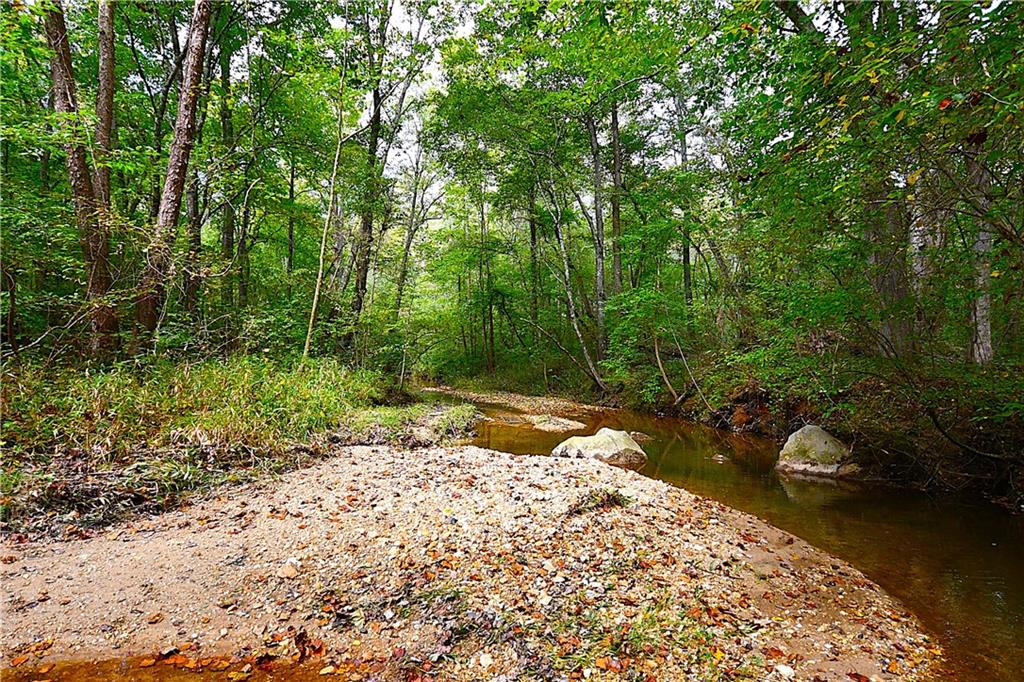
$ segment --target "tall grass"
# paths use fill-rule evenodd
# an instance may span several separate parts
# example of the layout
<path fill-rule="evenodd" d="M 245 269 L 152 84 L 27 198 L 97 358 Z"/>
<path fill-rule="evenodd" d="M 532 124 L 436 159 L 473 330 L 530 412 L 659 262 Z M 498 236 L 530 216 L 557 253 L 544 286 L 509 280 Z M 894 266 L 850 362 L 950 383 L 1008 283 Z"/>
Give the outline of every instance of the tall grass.
<path fill-rule="evenodd" d="M 79 452 L 93 460 L 119 461 L 134 449 L 188 444 L 218 448 L 246 448 L 272 450 L 339 425 L 354 410 L 384 401 L 387 382 L 375 372 L 348 369 L 333 360 L 319 360 L 303 366 L 243 356 L 223 361 L 207 361 L 190 365 L 159 361 L 145 367 L 121 366 L 100 372 L 23 366 L 4 371 L 2 393 L 2 447 L 7 455 L 19 458 L 56 452 Z"/>

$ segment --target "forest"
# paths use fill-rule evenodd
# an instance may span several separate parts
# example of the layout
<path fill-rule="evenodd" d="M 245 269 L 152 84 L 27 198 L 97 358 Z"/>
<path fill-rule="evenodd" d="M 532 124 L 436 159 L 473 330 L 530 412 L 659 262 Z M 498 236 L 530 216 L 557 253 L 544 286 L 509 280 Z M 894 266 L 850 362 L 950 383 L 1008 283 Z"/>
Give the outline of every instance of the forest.
<path fill-rule="evenodd" d="M 778 444 L 807 424 L 821 425 L 851 449 L 860 478 L 957 499 L 989 500 L 1019 512 L 1024 506 L 1024 24 L 1024 4 L 1013 2 L 770 0 L 4 0 L 0 17 L 0 242 L 2 390 L 0 518 L 7 537 L 85 537 L 114 522 L 175 509 L 193 496 L 320 466 L 337 447 L 438 445 L 471 436 L 495 395 L 561 400 L 694 423 Z M 610 674 L 642 657 L 592 652 L 586 669 Z M 767 655 L 771 674 L 787 680 L 799 660 Z M 443 408 L 424 391 L 439 390 L 471 401 Z M 627 504 L 613 495 L 590 500 L 601 509 Z M 430 678 L 419 662 L 411 679 Z"/>

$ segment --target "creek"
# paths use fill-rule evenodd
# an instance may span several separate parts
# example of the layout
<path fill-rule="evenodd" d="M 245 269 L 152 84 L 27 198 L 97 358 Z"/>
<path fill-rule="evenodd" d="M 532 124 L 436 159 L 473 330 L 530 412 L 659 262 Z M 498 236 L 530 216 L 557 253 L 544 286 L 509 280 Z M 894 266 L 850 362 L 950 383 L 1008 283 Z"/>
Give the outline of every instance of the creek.
<path fill-rule="evenodd" d="M 586 429 L 556 434 L 538 429 L 516 410 L 501 404 L 475 403 L 486 418 L 479 423 L 473 444 L 509 453 L 545 455 L 569 435 L 591 434 L 604 426 L 648 435 L 641 443 L 650 460 L 640 473 L 678 486 L 759 517 L 852 564 L 913 612 L 944 647 L 951 678 L 971 682 L 1024 681 L 1024 520 L 994 506 L 939 497 L 889 487 L 792 480 L 779 477 L 773 470 L 779 448 L 773 441 L 721 431 L 679 419 L 655 417 L 626 410 L 600 410 L 558 415 L 586 423 Z"/>

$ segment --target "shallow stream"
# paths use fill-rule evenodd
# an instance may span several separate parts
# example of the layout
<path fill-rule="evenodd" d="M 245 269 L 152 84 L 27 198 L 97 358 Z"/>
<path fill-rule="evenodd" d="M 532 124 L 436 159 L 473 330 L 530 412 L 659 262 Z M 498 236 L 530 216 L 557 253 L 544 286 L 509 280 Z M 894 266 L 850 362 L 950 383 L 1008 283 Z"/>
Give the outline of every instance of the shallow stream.
<path fill-rule="evenodd" d="M 586 424 L 580 431 L 556 433 L 540 430 L 513 408 L 500 404 L 475 403 L 488 418 L 479 422 L 474 444 L 508 453 L 546 455 L 568 435 L 589 434 L 605 426 L 648 435 L 641 444 L 650 460 L 641 472 L 755 515 L 851 563 L 915 613 L 946 650 L 950 679 L 968 682 L 1017 682 L 1024 679 L 1024 519 L 987 505 L 962 503 L 894 489 L 781 480 L 772 470 L 779 449 L 771 441 L 726 433 L 681 420 L 655 417 L 621 410 L 603 410 L 564 415 Z M 141 659 L 61 662 L 43 674 L 35 664 L 2 671 L 0 679 L 10 682 L 104 680 L 143 682 L 175 682 L 200 678 L 227 679 L 225 672 L 201 676 L 169 666 L 141 667 Z M 319 661 L 303 665 L 254 671 L 248 682 L 275 680 L 319 680 Z M 454 398 L 431 392 L 427 399 L 449 402 Z"/>
<path fill-rule="evenodd" d="M 987 504 L 972 504 L 890 488 L 783 480 L 772 471 L 779 448 L 772 441 L 723 432 L 687 421 L 649 416 L 623 410 L 607 410 L 564 415 L 585 423 L 587 428 L 567 434 L 539 430 L 505 405 L 477 403 L 488 419 L 479 423 L 474 445 L 517 454 L 547 454 L 568 435 L 591 434 L 603 426 L 649 435 L 641 444 L 650 460 L 641 473 L 674 484 L 759 517 L 802 538 L 821 549 L 848 561 L 906 605 L 940 641 L 946 652 L 952 679 L 975 682 L 1024 681 L 1024 519 Z"/>

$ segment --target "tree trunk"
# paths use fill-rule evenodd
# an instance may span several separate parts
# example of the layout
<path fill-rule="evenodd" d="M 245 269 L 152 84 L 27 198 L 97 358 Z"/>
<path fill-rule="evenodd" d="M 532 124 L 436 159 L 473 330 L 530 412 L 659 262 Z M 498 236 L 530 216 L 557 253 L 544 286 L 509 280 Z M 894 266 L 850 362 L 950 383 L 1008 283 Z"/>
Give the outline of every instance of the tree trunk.
<path fill-rule="evenodd" d="M 156 330 L 165 296 L 166 283 L 172 269 L 172 249 L 177 230 L 177 225 L 190 154 L 194 143 L 197 103 L 200 92 L 206 42 L 211 10 L 211 0 L 195 0 L 188 50 L 185 60 L 177 117 L 157 219 L 148 251 L 137 308 L 139 321 L 146 333 L 151 335 Z"/>
<path fill-rule="evenodd" d="M 495 368 L 495 353 L 493 299 L 494 291 L 490 263 L 490 253 L 488 239 L 488 227 L 486 217 L 486 202 L 481 197 L 480 214 L 481 255 L 483 279 L 482 284 L 486 286 L 486 309 L 482 317 L 482 340 L 485 356 L 487 370 L 493 372 Z"/>
<path fill-rule="evenodd" d="M 340 74 L 338 105 L 336 115 L 336 142 L 329 188 L 329 200 L 322 230 L 318 254 L 318 266 L 308 324 L 302 355 L 303 361 L 308 357 L 317 316 L 324 273 L 326 249 L 328 234 L 335 210 L 335 203 L 337 196 L 337 177 L 343 143 L 344 111 L 345 94 L 348 66 L 348 53 L 346 49 Z"/>
<path fill-rule="evenodd" d="M 811 19 L 799 4 L 799 0 L 774 0 L 774 3 L 787 18 L 791 21 L 798 31 L 814 34 L 815 30 Z"/>
<path fill-rule="evenodd" d="M 12 353 L 17 354 L 19 349 L 17 334 L 17 303 L 16 296 L 17 282 L 15 274 L 7 267 L 4 261 L 0 260 L 0 277 L 3 291 L 7 294 L 7 307 L 3 329 L 3 339 L 10 347 Z"/>
<path fill-rule="evenodd" d="M 465 328 L 463 316 L 459 314 L 459 325 L 462 350 L 464 356 L 468 355 L 468 348 Z M 462 292 L 463 292 L 462 277 L 461 275 L 457 275 L 457 297 L 458 307 L 461 311 L 463 299 Z"/>
<path fill-rule="evenodd" d="M 605 302 L 606 296 L 604 266 L 605 261 L 603 211 L 601 201 L 601 196 L 603 180 L 602 175 L 602 167 L 596 127 L 593 117 L 588 115 L 586 119 L 586 123 L 589 135 L 593 168 L 594 233 L 595 269 L 595 318 L 597 342 L 596 347 L 596 354 L 599 360 L 604 355 L 605 337 Z"/>
<path fill-rule="evenodd" d="M 591 378 L 601 390 L 605 390 L 605 386 L 599 375 L 588 350 L 581 330 L 573 296 L 568 253 L 562 235 L 561 230 L 556 221 L 554 230 L 563 266 L 563 284 L 566 297 L 567 310 L 570 321 L 578 341 Z"/>
<path fill-rule="evenodd" d="M 613 168 L 612 172 L 613 190 L 611 201 L 611 209 L 613 240 L 612 245 L 613 291 L 617 293 L 622 291 L 623 282 L 622 271 L 622 257 L 621 238 L 622 233 L 621 218 L 622 172 L 622 155 L 619 134 L 618 107 L 616 103 L 611 112 L 611 138 L 613 149 Z"/>
<path fill-rule="evenodd" d="M 531 305 L 530 318 L 535 330 L 538 323 L 539 305 L 539 284 L 538 251 L 537 210 L 535 191 L 535 187 L 531 186 L 529 197 L 529 213 L 528 220 L 530 235 L 530 269 Z"/>
<path fill-rule="evenodd" d="M 345 260 L 345 251 L 350 241 L 350 236 L 346 231 L 344 223 L 342 202 L 338 201 L 331 219 L 333 239 L 331 260 L 328 269 L 330 276 L 328 286 L 339 293 L 345 291 L 350 276 L 353 251 L 350 248 L 349 257 Z M 332 303 L 332 313 L 337 313 Z M 339 286 L 339 275 L 342 275 Z M 343 269 L 343 262 L 347 270 Z"/>
<path fill-rule="evenodd" d="M 346 346 L 350 345 L 355 328 L 358 324 L 363 307 L 367 289 L 373 238 L 374 205 L 377 197 L 378 171 L 377 156 L 382 122 L 381 115 L 381 94 L 379 85 L 372 90 L 372 110 L 369 128 L 369 138 L 367 148 L 367 158 L 368 166 L 367 183 L 364 193 L 364 204 L 361 211 L 359 232 L 353 246 L 356 255 L 355 262 L 355 288 L 351 308 L 353 315 L 353 331 L 347 335 Z"/>
<path fill-rule="evenodd" d="M 597 387 L 604 391 L 606 387 L 601 378 L 594 362 L 588 350 L 580 325 L 572 289 L 571 270 L 571 265 L 565 239 L 560 226 L 561 214 L 553 192 L 548 191 L 556 212 L 553 222 L 553 229 L 562 266 L 561 279 L 565 295 L 567 314 L 574 332 L 580 345 L 586 365 L 586 370 Z"/>
<path fill-rule="evenodd" d="M 199 307 L 199 296 L 202 283 L 202 267 L 201 262 L 203 217 L 206 207 L 200 208 L 200 181 L 197 164 L 192 163 L 186 188 L 187 248 L 184 267 L 183 288 L 183 308 L 191 315 L 195 317 Z M 197 125 L 196 144 L 201 146 L 203 130 L 207 119 L 209 104 L 209 92 L 213 76 L 212 41 L 208 41 L 206 48 L 205 66 L 201 98 L 203 103 L 201 115 Z M 207 178 L 205 193 L 208 197 L 209 180 Z"/>
<path fill-rule="evenodd" d="M 991 296 L 990 292 L 992 235 L 986 218 L 991 206 L 991 176 L 982 158 L 983 148 L 983 141 L 971 141 L 966 151 L 966 163 L 970 186 L 975 196 L 974 203 L 981 216 L 976 220 L 977 232 L 973 246 L 974 276 L 976 290 L 971 312 L 972 326 L 972 339 L 970 357 L 975 364 L 987 364 L 993 359 L 994 353 L 991 335 Z"/>
<path fill-rule="evenodd" d="M 225 264 L 225 271 L 222 289 L 222 301 L 226 310 L 230 311 L 234 304 L 234 280 L 235 232 L 236 212 L 233 202 L 234 198 L 230 189 L 226 189 L 222 211 L 221 232 L 221 257 Z M 231 92 L 231 52 L 222 46 L 219 54 L 221 86 L 222 92 L 219 113 L 221 128 L 221 140 L 226 154 L 230 157 L 233 153 L 235 143 L 234 138 L 232 113 L 229 107 Z M 235 170 L 233 162 L 228 161 L 226 174 L 230 177 Z"/>
<path fill-rule="evenodd" d="M 883 339 L 882 352 L 888 355 L 902 356 L 911 350 L 912 343 L 910 319 L 905 308 L 909 293 L 909 281 L 907 265 L 907 251 L 909 243 L 909 227 L 900 202 L 890 200 L 888 181 L 868 188 L 867 239 L 872 248 L 869 257 L 869 278 L 879 301 L 881 317 L 880 332 Z"/>
<path fill-rule="evenodd" d="M 239 268 L 238 287 L 238 306 L 243 309 L 249 305 L 250 266 L 249 250 L 250 244 L 251 213 L 252 209 L 248 196 L 243 204 L 241 227 L 238 240 L 238 264 Z"/>
<path fill-rule="evenodd" d="M 912 329 L 908 306 L 910 283 L 908 264 L 908 253 L 910 242 L 910 228 L 903 202 L 892 200 L 894 187 L 890 181 L 892 160 L 877 150 L 870 158 L 872 169 L 864 188 L 866 203 L 866 238 L 870 245 L 869 262 L 869 279 L 878 299 L 883 354 L 901 356 L 912 350 Z M 843 21 L 849 35 L 850 47 L 856 58 L 865 59 L 866 49 L 875 32 L 875 11 L 879 10 L 879 23 L 884 20 L 888 5 L 884 3 L 844 3 Z M 867 142 L 868 134 L 862 118 L 849 128 L 852 135 Z M 875 108 L 886 106 L 876 91 L 867 97 Z M 791 3 L 790 10 L 796 13 L 797 3 Z M 812 30 L 804 22 L 801 31 Z M 793 21 L 803 21 L 795 13 Z"/>
<path fill-rule="evenodd" d="M 665 370 L 660 354 L 657 329 L 652 334 L 653 338 L 654 352 L 658 368 L 663 381 L 674 399 L 674 404 L 679 402 L 679 396 L 670 381 Z"/>
<path fill-rule="evenodd" d="M 39 180 L 42 190 L 48 191 L 50 187 L 49 171 L 51 155 L 50 149 L 45 149 L 40 153 L 39 166 Z M 48 98 L 46 109 L 52 110 L 54 106 L 53 99 L 53 92 L 51 88 Z M 48 134 L 52 129 L 48 124 L 45 128 Z"/>
<path fill-rule="evenodd" d="M 287 226 L 287 252 L 286 269 L 288 276 L 292 275 L 294 268 L 295 245 L 294 224 L 295 202 L 295 185 L 296 165 L 293 157 L 290 164 L 289 187 L 288 199 L 289 201 L 289 210 Z M 289 292 L 291 285 L 291 281 L 289 277 Z"/>
<path fill-rule="evenodd" d="M 913 288 L 920 292 L 929 279 L 935 274 L 935 257 L 933 251 L 945 247 L 946 237 L 946 226 L 951 217 L 950 207 L 944 205 L 940 190 L 938 172 L 929 170 L 924 172 L 914 190 L 914 198 L 910 205 L 911 216 L 910 237 L 912 256 Z"/>
<path fill-rule="evenodd" d="M 422 148 L 419 148 L 415 156 L 413 171 L 412 196 L 410 203 L 407 225 L 397 285 L 395 312 L 396 321 L 400 315 L 403 296 L 408 274 L 411 249 L 415 235 L 420 226 L 426 219 L 427 206 L 425 200 L 426 186 L 429 182 L 424 181 L 422 170 Z"/>
<path fill-rule="evenodd" d="M 687 305 L 691 307 L 693 300 L 692 277 L 692 263 L 691 252 L 692 248 L 691 233 L 689 222 L 689 216 L 684 214 L 683 239 L 683 279 L 684 299 Z M 678 148 L 681 170 L 686 171 L 688 164 L 688 156 L 687 133 L 684 104 L 681 96 L 676 94 L 674 98 L 676 107 Z"/>
<path fill-rule="evenodd" d="M 93 355 L 100 355 L 112 350 L 116 343 L 117 322 L 116 311 L 106 299 L 112 284 L 109 268 L 109 235 L 105 228 L 106 222 L 97 220 L 97 204 L 84 145 L 75 139 L 81 136 L 74 132 L 80 124 L 78 120 L 78 107 L 71 55 L 63 11 L 57 2 L 53 9 L 45 14 L 45 29 L 49 46 L 54 53 L 51 65 L 55 111 L 65 115 L 63 124 L 70 129 L 66 146 L 66 161 L 74 203 L 76 220 L 86 268 L 86 302 L 89 307 L 88 320 L 90 331 L 89 347 Z"/>
<path fill-rule="evenodd" d="M 98 49 L 99 57 L 97 97 L 96 104 L 97 126 L 95 136 L 96 147 L 95 156 L 96 163 L 94 189 L 96 200 L 100 210 L 100 220 L 108 221 L 110 206 L 110 169 L 106 161 L 110 153 L 114 113 L 113 100 L 115 84 L 114 58 L 114 5 L 112 0 L 100 0 L 98 10 Z"/>
<path fill-rule="evenodd" d="M 397 285 L 395 309 L 395 319 L 400 316 L 403 296 L 408 274 L 410 255 L 416 229 L 414 219 L 410 217 L 410 221 L 407 227 L 403 247 L 402 257 L 400 267 Z"/>

